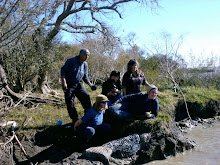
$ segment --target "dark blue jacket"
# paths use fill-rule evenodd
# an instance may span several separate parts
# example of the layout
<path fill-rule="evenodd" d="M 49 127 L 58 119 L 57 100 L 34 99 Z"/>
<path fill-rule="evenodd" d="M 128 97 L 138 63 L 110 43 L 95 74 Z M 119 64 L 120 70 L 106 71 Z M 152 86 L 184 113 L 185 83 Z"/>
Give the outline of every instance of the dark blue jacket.
<path fill-rule="evenodd" d="M 120 99 L 121 103 L 126 102 L 128 105 L 128 109 L 126 110 L 134 115 L 142 115 L 146 112 L 150 112 L 155 115 L 155 118 L 158 114 L 159 108 L 159 103 L 157 99 L 149 99 L 147 94 L 142 93 L 138 93 L 136 94 L 132 94 L 124 96 L 121 98 Z"/>
<path fill-rule="evenodd" d="M 83 79 L 84 82 L 88 84 L 90 81 L 88 77 L 88 65 L 86 61 L 85 60 L 82 64 L 80 61 L 80 57 L 79 56 L 75 56 L 75 57 L 68 59 L 65 63 L 61 68 L 61 76 L 65 77 L 67 84 L 68 87 L 70 87 L 78 83 Z"/>

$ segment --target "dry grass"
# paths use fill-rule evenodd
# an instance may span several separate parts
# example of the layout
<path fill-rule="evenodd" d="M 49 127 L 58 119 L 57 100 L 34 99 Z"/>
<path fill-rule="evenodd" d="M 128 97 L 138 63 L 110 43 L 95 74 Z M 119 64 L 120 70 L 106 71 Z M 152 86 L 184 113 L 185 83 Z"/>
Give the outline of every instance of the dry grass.
<path fill-rule="evenodd" d="M 56 106 L 49 104 L 43 104 L 34 109 L 20 108 L 10 109 L 7 113 L 7 121 L 16 121 L 18 128 L 22 126 L 23 121 L 25 120 L 24 124 L 21 130 L 31 130 L 44 129 L 51 126 L 57 125 L 57 120 L 62 120 L 63 124 L 67 124 L 71 122 L 71 120 L 68 115 L 64 101 L 62 99 L 63 106 Z M 169 90 L 164 91 L 159 93 L 158 99 L 159 101 L 162 112 L 159 113 L 158 117 L 154 119 L 154 124 L 164 121 L 169 122 L 171 117 L 163 110 L 174 106 L 174 103 L 180 99 L 182 99 L 180 94 L 173 92 Z M 220 99 L 220 92 L 213 88 L 206 89 L 190 88 L 185 88 L 184 91 L 187 99 L 195 100 L 203 102 L 209 99 Z M 94 104 L 96 95 L 101 94 L 101 90 L 99 87 L 96 91 L 92 91 L 89 89 L 86 90 L 90 93 L 91 100 Z M 76 98 L 75 102 L 79 117 L 82 117 L 84 114 L 83 108 Z M 62 91 L 58 91 L 62 97 Z"/>

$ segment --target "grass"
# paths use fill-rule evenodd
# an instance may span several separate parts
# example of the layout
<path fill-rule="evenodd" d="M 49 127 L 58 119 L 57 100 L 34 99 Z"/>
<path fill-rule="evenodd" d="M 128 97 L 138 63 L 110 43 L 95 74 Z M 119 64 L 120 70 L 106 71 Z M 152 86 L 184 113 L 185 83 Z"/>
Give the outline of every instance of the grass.
<path fill-rule="evenodd" d="M 17 122 L 18 126 L 19 127 L 20 127 L 25 119 L 26 117 L 26 121 L 23 128 L 25 130 L 36 130 L 42 128 L 46 128 L 53 125 L 56 125 L 58 120 L 62 120 L 64 125 L 65 124 L 72 122 L 71 121 L 69 117 L 67 112 L 66 107 L 58 107 L 53 105 L 43 104 L 45 105 L 40 105 L 38 108 L 34 109 L 21 108 L 13 109 L 8 112 L 7 120 L 11 121 L 12 120 Z"/>
<path fill-rule="evenodd" d="M 70 118 L 67 111 L 64 100 L 62 101 L 63 105 L 64 106 L 57 106 L 50 104 L 42 104 L 38 106 L 39 107 L 33 109 L 29 109 L 24 107 L 20 108 L 16 108 L 10 109 L 7 113 L 7 121 L 16 121 L 18 129 L 20 127 L 21 127 L 25 119 L 25 121 L 24 125 L 21 131 L 28 131 L 48 128 L 48 127 L 57 125 L 57 121 L 59 120 L 63 121 L 63 124 L 66 124 L 71 123 L 72 120 Z M 84 111 L 82 106 L 77 98 L 75 100 L 75 105 L 78 112 L 79 118 L 80 118 L 84 115 Z M 86 90 L 90 93 L 91 100 L 93 104 L 95 101 L 95 96 L 100 93 L 101 93 L 101 89 L 97 89 L 97 90 L 91 92 L 90 88 Z M 63 93 L 59 93 L 63 91 L 58 90 L 60 97 L 63 97 Z"/>
<path fill-rule="evenodd" d="M 201 104 L 206 103 L 212 99 L 212 100 L 216 100 L 220 99 L 220 91 L 216 89 L 213 87 L 205 88 L 191 87 L 187 87 L 182 89 L 186 97 L 186 100 L 190 102 L 194 102 L 203 103 Z"/>
<path fill-rule="evenodd" d="M 7 113 L 7 121 L 17 121 L 17 127 L 20 128 L 25 118 L 27 118 L 21 131 L 35 130 L 40 129 L 45 129 L 51 126 L 57 125 L 57 120 L 62 120 L 63 124 L 67 124 L 71 122 L 63 99 L 63 106 L 56 106 L 49 104 L 43 104 L 34 109 L 20 108 L 10 109 Z M 182 96 L 169 90 L 164 91 L 159 93 L 158 98 L 160 105 L 160 111 L 158 115 L 155 119 L 146 120 L 148 124 L 154 125 L 160 123 L 168 123 L 171 121 L 171 117 L 168 115 L 164 109 L 168 109 L 168 107 L 173 107 L 172 109 L 174 110 L 174 104 L 176 102 L 180 99 L 182 99 Z M 207 102 L 211 99 L 216 100 L 220 99 L 220 92 L 217 90 L 211 87 L 207 89 L 201 88 L 187 87 L 182 89 L 186 97 L 187 101 L 194 102 Z M 90 94 L 91 100 L 94 104 L 96 95 L 101 94 L 101 88 L 99 88 L 95 91 L 91 91 L 89 87 L 87 90 Z M 82 106 L 76 98 L 75 103 L 80 119 L 84 114 Z"/>
<path fill-rule="evenodd" d="M 181 98 L 181 95 L 170 90 L 166 90 L 162 92 L 158 92 L 158 99 L 160 106 L 160 107 L 164 108 L 168 107 L 172 105 L 173 107 L 174 102 L 175 104 L 177 100 Z"/>
<path fill-rule="evenodd" d="M 156 130 L 158 130 L 162 128 L 167 128 L 169 125 L 171 121 L 171 117 L 167 114 L 163 112 L 159 112 L 157 117 L 152 119 L 146 119 L 146 116 L 144 121 L 144 119 L 133 120 L 135 121 L 132 122 L 128 124 L 130 125 L 126 126 L 125 124 L 126 130 L 126 132 L 133 133 L 140 133 L 152 132 Z M 122 127 L 118 128 L 121 129 L 121 128 Z"/>

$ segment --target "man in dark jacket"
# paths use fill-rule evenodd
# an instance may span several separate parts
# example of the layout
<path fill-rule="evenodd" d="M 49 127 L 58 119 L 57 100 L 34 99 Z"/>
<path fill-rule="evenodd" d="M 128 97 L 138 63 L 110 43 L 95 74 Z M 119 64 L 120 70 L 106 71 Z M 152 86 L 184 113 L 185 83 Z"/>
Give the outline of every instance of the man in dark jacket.
<path fill-rule="evenodd" d="M 90 97 L 88 93 L 84 87 L 82 85 L 80 81 L 83 79 L 84 82 L 90 86 L 92 90 L 96 90 L 96 88 L 90 81 L 88 77 L 88 65 L 86 61 L 89 57 L 90 53 L 88 49 L 81 49 L 79 55 L 72 58 L 68 59 L 62 67 L 61 70 L 61 77 L 62 85 L 64 92 L 65 96 L 65 100 L 67 107 L 67 108 L 69 115 L 73 122 L 73 124 L 78 120 L 78 116 L 77 111 L 74 105 L 74 100 L 75 96 L 78 98 L 81 103 L 83 107 L 85 112 L 89 109 L 91 108 L 91 102 Z"/>
<path fill-rule="evenodd" d="M 115 105 L 112 106 L 108 109 L 109 113 L 111 116 L 116 118 L 117 119 L 124 119 L 141 115 L 146 115 L 146 118 L 152 118 L 157 116 L 159 109 L 159 103 L 157 99 L 156 98 L 158 90 L 156 86 L 152 85 L 149 85 L 147 94 L 142 93 L 132 94 L 124 96 L 118 100 L 117 100 Z"/>

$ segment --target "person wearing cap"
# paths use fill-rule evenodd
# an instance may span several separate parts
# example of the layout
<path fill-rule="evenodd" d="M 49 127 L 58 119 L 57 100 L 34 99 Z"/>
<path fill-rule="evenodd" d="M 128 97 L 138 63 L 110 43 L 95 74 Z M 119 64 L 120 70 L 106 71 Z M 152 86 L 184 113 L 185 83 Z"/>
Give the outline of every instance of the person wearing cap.
<path fill-rule="evenodd" d="M 147 91 L 147 93 L 140 93 L 132 94 L 124 96 L 118 100 L 117 100 L 115 105 L 111 106 L 108 110 L 108 113 L 113 117 L 120 120 L 141 115 L 145 115 L 148 118 L 152 118 L 157 116 L 158 115 L 159 107 L 159 103 L 157 99 L 156 98 L 158 90 L 156 86 L 154 85 L 149 85 Z"/>
<path fill-rule="evenodd" d="M 88 110 L 83 117 L 75 122 L 74 126 L 74 130 L 78 131 L 84 138 L 87 142 L 94 136 L 96 132 L 101 133 L 106 133 L 111 131 L 111 125 L 109 124 L 103 123 L 103 118 L 105 111 L 108 107 L 107 102 L 109 101 L 107 97 L 104 95 L 100 94 L 96 96 L 96 101 L 91 109 Z"/>
<path fill-rule="evenodd" d="M 120 72 L 118 71 L 112 71 L 109 78 L 104 82 L 103 81 L 102 88 L 102 94 L 108 97 L 109 100 L 108 105 L 109 106 L 110 106 L 117 100 L 122 97 L 121 92 L 121 87 L 120 76 Z"/>
<path fill-rule="evenodd" d="M 131 94 L 138 93 L 142 91 L 142 85 L 148 86 L 149 84 L 146 79 L 143 72 L 138 68 L 139 66 L 139 64 L 137 60 L 136 59 L 132 59 L 128 62 L 127 67 L 127 71 L 123 76 L 122 80 L 122 84 L 123 96 Z"/>
<path fill-rule="evenodd" d="M 96 86 L 91 83 L 88 76 L 88 65 L 86 61 L 89 57 L 90 53 L 88 49 L 81 49 L 79 55 L 72 58 L 68 59 L 65 63 L 61 68 L 61 80 L 64 93 L 65 97 L 65 100 L 67 108 L 69 115 L 72 120 L 73 124 L 78 120 L 78 116 L 77 111 L 74 105 L 74 101 L 75 95 L 81 103 L 83 108 L 84 108 L 84 112 L 91 108 L 91 102 L 89 94 L 83 86 L 82 87 L 81 80 L 82 80 L 91 87 L 92 90 L 96 90 Z"/>

